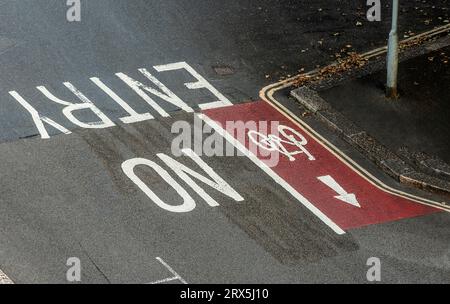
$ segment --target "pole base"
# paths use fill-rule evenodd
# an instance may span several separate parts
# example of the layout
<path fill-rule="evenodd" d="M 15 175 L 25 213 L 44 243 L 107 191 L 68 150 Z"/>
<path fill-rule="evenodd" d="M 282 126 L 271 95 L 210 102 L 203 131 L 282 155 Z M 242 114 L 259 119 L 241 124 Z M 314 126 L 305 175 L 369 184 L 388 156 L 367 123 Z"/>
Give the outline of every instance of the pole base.
<path fill-rule="evenodd" d="M 398 91 L 399 90 L 395 87 L 396 88 L 391 88 L 387 87 L 386 90 L 386 97 L 389 98 L 394 99 L 398 99 L 400 97 Z"/>

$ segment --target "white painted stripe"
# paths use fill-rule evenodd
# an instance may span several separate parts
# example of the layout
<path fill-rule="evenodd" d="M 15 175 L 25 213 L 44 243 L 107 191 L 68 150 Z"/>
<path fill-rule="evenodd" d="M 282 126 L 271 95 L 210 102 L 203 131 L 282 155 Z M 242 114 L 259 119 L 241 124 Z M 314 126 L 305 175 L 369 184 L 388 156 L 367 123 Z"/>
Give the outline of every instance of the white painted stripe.
<path fill-rule="evenodd" d="M 66 135 L 71 134 L 71 131 L 47 117 L 40 115 L 38 111 L 33 107 L 20 95 L 15 91 L 10 91 L 9 94 L 30 113 L 37 129 L 38 129 L 42 139 L 49 139 L 50 137 L 44 125 L 44 122 L 52 126 Z"/>
<path fill-rule="evenodd" d="M 1 269 L 0 272 L 0 284 L 14 284 L 14 283 Z"/>
<path fill-rule="evenodd" d="M 212 102 L 200 104 L 198 105 L 201 110 L 223 107 L 233 105 L 230 100 L 229 100 L 215 88 L 203 77 L 193 69 L 190 65 L 185 62 L 177 62 L 177 63 L 155 66 L 154 67 L 158 72 L 162 72 L 178 70 L 183 69 L 190 73 L 198 82 L 193 82 L 185 83 L 185 85 L 189 90 L 204 89 L 209 90 L 212 94 L 218 98 L 218 100 Z"/>
<path fill-rule="evenodd" d="M 293 196 L 302 204 L 312 212 L 335 232 L 340 235 L 345 234 L 345 231 L 343 230 L 309 201 L 290 185 L 268 166 L 255 155 L 250 151 L 241 143 L 235 139 L 232 135 L 227 132 L 218 124 L 202 113 L 197 115 L 201 119 L 234 146 L 273 179 L 277 183 L 281 186 Z"/>
<path fill-rule="evenodd" d="M 178 280 L 178 277 L 171 277 L 173 278 L 169 278 L 161 280 L 155 281 L 147 284 L 149 285 L 153 285 L 165 283 L 170 282 L 176 280 Z"/>
<path fill-rule="evenodd" d="M 175 276 L 160 280 L 149 283 L 147 284 L 157 284 L 166 283 L 171 281 L 178 280 L 182 283 L 184 284 L 188 284 L 183 278 L 166 263 L 162 258 L 158 257 L 155 258 L 169 271 Z"/>

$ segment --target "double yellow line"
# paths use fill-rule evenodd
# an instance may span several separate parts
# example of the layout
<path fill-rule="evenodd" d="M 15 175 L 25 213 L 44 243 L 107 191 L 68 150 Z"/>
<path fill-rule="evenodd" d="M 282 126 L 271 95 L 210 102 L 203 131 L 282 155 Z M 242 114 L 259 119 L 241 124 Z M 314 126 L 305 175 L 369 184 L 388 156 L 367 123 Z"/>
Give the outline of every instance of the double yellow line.
<path fill-rule="evenodd" d="M 265 87 L 260 91 L 260 98 L 266 101 L 270 101 L 272 99 L 275 92 L 289 87 L 295 84 L 296 80 L 297 80 L 301 77 L 307 76 L 312 78 L 318 75 L 321 69 L 315 69 L 311 71 L 306 73 L 296 75 Z M 429 40 L 450 31 L 450 24 L 435 28 L 433 30 L 427 31 L 417 35 L 408 38 L 401 41 L 400 45 L 409 43 L 415 41 L 419 41 L 423 39 Z M 366 52 L 360 55 L 362 59 L 369 60 L 375 57 L 387 54 L 387 45 L 379 48 Z M 335 62 L 329 65 L 331 66 L 335 66 L 339 63 Z"/>
<path fill-rule="evenodd" d="M 375 186 L 385 192 L 423 204 L 435 207 L 445 211 L 450 212 L 450 206 L 444 202 L 439 202 L 407 193 L 391 187 L 381 181 L 359 165 L 338 148 L 317 132 L 296 115 L 275 99 L 274 94 L 279 91 L 293 86 L 300 77 L 314 77 L 319 75 L 321 69 L 316 69 L 306 73 L 297 75 L 267 86 L 260 91 L 260 98 L 268 103 L 295 124 L 311 136 L 325 148 L 362 177 Z M 401 41 L 403 45 L 414 41 L 429 40 L 450 31 L 450 24 L 419 34 Z M 387 53 L 387 45 L 361 54 L 361 58 L 369 60 Z M 329 66 L 335 66 L 339 63 L 335 62 Z"/>

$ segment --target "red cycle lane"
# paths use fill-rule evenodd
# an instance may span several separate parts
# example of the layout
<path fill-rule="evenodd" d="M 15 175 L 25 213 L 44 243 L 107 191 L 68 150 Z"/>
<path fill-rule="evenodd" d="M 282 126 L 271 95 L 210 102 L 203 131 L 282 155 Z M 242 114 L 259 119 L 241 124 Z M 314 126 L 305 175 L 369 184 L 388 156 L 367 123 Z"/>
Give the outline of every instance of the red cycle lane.
<path fill-rule="evenodd" d="M 208 110 L 203 112 L 208 118 L 224 127 L 228 121 L 257 122 L 257 130 L 247 130 L 245 139 L 235 134 L 230 134 L 240 141 L 242 145 L 253 152 L 249 145 L 259 144 L 259 150 L 254 154 L 274 172 L 343 230 L 419 216 L 438 212 L 438 209 L 416 202 L 405 197 L 387 192 L 375 185 L 352 168 L 314 138 L 302 127 L 294 123 L 281 113 L 268 104 L 261 101 Z M 276 150 L 279 160 L 275 166 L 262 150 Z M 275 133 L 269 128 L 264 127 L 260 122 L 266 122 L 270 125 L 279 125 Z"/>

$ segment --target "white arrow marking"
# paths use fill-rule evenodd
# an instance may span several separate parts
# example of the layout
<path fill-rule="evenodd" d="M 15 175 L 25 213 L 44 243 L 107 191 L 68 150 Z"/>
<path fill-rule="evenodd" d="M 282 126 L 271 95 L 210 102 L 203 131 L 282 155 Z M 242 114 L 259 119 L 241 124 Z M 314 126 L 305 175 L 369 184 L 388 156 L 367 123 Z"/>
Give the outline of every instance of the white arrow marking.
<path fill-rule="evenodd" d="M 337 193 L 340 195 L 334 196 L 334 197 L 344 202 L 352 205 L 356 207 L 361 208 L 361 206 L 357 200 L 355 194 L 350 194 L 339 185 L 334 179 L 334 178 L 328 175 L 329 176 L 326 176 L 318 177 L 318 179 L 332 189 Z"/>

